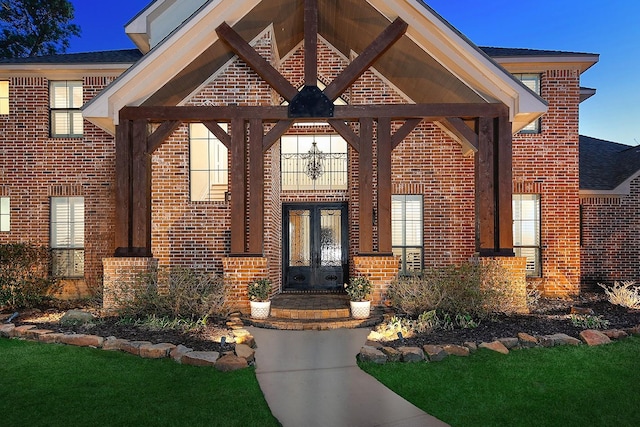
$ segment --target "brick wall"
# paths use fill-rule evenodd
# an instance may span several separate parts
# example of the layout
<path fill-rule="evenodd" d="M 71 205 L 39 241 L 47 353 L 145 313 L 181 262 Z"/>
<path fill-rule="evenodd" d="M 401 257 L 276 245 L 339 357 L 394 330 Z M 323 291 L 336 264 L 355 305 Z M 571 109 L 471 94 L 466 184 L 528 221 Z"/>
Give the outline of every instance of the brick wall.
<path fill-rule="evenodd" d="M 123 302 L 131 299 L 136 289 L 136 285 L 140 276 L 150 272 L 157 268 L 159 262 L 154 258 L 103 258 L 104 278 L 103 301 L 103 308 L 108 311 L 117 311 Z"/>
<path fill-rule="evenodd" d="M 580 286 L 579 207 L 579 151 L 578 114 L 580 79 L 578 70 L 550 70 L 542 74 L 541 87 L 541 95 L 549 104 L 548 112 L 542 118 L 541 134 L 517 134 L 513 140 L 513 161 L 514 193 L 538 193 L 541 198 L 541 206 L 542 278 L 529 278 L 528 282 L 548 295 L 561 296 L 579 292 Z"/>
<path fill-rule="evenodd" d="M 225 285 L 228 301 L 230 301 L 233 308 L 241 311 L 245 313 L 249 312 L 249 305 L 248 292 L 247 288 L 250 283 L 258 279 L 267 277 L 268 273 L 268 260 L 263 257 L 226 257 L 222 259 Z M 276 285 L 272 283 L 271 295 L 274 295 L 277 291 Z"/>
<path fill-rule="evenodd" d="M 392 256 L 355 256 L 353 259 L 353 276 L 363 276 L 369 279 L 372 285 L 372 289 L 371 302 L 372 306 L 378 305 L 382 305 L 385 297 L 386 291 L 391 282 L 397 278 L 399 265 L 399 258 Z"/>
<path fill-rule="evenodd" d="M 0 243 L 29 242 L 49 246 L 50 196 L 83 196 L 85 200 L 85 280 L 68 280 L 60 296 L 64 298 L 76 298 L 100 291 L 102 283 L 102 258 L 113 255 L 114 197 L 113 190 L 115 155 L 113 138 L 88 122 L 84 121 L 84 136 L 80 138 L 49 138 L 49 80 L 44 77 L 14 77 L 9 80 L 10 90 L 10 115 L 0 116 L 0 186 L 11 201 L 11 232 L 0 234 Z M 84 102 L 91 99 L 103 88 L 112 81 L 112 77 L 84 77 Z M 65 80 L 64 73 L 57 80 Z"/>
<path fill-rule="evenodd" d="M 597 288 L 597 283 L 611 284 L 615 281 L 621 281 L 632 280 L 636 282 L 640 281 L 640 227 L 640 178 L 632 181 L 629 195 L 617 197 L 585 197 L 581 199 L 582 222 L 581 269 L 583 285 L 585 289 L 592 289 Z"/>

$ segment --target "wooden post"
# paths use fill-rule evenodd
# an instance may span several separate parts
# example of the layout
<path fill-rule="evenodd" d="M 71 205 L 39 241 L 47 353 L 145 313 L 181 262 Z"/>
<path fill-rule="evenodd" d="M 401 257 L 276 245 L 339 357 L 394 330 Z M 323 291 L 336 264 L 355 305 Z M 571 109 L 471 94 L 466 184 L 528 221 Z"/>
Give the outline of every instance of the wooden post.
<path fill-rule="evenodd" d="M 230 206 L 231 212 L 231 255 L 245 254 L 246 222 L 246 161 L 245 138 L 245 123 L 244 119 L 234 118 L 231 122 L 231 198 Z"/>
<path fill-rule="evenodd" d="M 494 255 L 498 245 L 496 240 L 497 236 L 495 232 L 496 228 L 496 212 L 495 185 L 496 179 L 495 172 L 494 133 L 494 124 L 492 118 L 482 117 L 479 120 L 479 144 L 477 156 L 477 169 L 476 190 L 478 202 L 479 237 L 480 251 L 481 255 Z"/>
<path fill-rule="evenodd" d="M 373 119 L 369 118 L 361 118 L 360 124 L 359 178 L 359 245 L 361 254 L 369 254 L 373 252 L 373 187 L 372 183 L 373 175 L 373 149 L 372 145 L 373 133 Z"/>
<path fill-rule="evenodd" d="M 512 166 L 512 142 L 511 123 L 508 116 L 499 116 L 498 123 L 498 136 L 497 140 L 498 146 L 498 218 L 499 248 L 500 255 L 509 256 L 514 256 L 513 247 L 513 227 L 512 196 L 513 189 Z"/>
<path fill-rule="evenodd" d="M 146 120 L 140 120 L 133 121 L 132 143 L 133 145 L 132 155 L 133 159 L 132 180 L 133 197 L 132 208 L 132 239 L 131 248 L 138 256 L 151 257 L 151 156 L 147 151 L 147 139 L 148 133 L 147 128 L 148 124 Z"/>
<path fill-rule="evenodd" d="M 116 221 L 115 226 L 115 256 L 126 256 L 132 244 L 131 239 L 131 199 L 132 195 L 131 180 L 132 155 L 131 134 L 132 121 L 121 119 L 116 131 L 116 168 L 115 191 L 115 207 L 116 213 L 115 217 Z"/>
<path fill-rule="evenodd" d="M 249 253 L 253 255 L 262 255 L 263 251 L 264 231 L 264 168 L 263 145 L 263 127 L 262 120 L 258 119 L 251 119 L 249 123 L 249 157 L 250 155 L 249 187 Z"/>
<path fill-rule="evenodd" d="M 387 118 L 378 120 L 377 137 L 377 183 L 378 187 L 377 192 L 377 202 L 378 210 L 377 214 L 378 236 L 378 252 L 388 255 L 392 253 L 392 225 L 391 221 L 392 187 L 391 142 L 391 120 Z"/>

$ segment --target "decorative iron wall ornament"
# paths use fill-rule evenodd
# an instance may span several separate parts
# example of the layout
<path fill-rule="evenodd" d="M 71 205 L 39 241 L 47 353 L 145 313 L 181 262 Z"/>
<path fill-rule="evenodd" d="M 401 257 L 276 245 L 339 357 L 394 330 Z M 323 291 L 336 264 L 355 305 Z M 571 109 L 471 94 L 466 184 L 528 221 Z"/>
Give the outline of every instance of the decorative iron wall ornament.
<path fill-rule="evenodd" d="M 305 174 L 314 181 L 324 174 L 324 162 L 328 155 L 319 150 L 315 141 L 313 141 L 310 149 L 307 154 L 303 154 L 301 158 L 307 161 Z"/>

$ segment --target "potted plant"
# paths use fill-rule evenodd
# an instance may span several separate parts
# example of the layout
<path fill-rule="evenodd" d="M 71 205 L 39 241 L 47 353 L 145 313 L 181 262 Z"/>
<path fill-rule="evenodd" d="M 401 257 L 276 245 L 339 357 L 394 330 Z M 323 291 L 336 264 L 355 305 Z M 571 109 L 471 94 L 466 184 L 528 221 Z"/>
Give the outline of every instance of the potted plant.
<path fill-rule="evenodd" d="M 345 292 L 349 295 L 351 312 L 353 318 L 360 319 L 367 318 L 370 314 L 370 302 L 369 297 L 373 288 L 368 278 L 361 276 L 357 276 L 350 278 L 349 283 L 345 284 Z"/>
<path fill-rule="evenodd" d="M 269 317 L 271 301 L 269 300 L 269 296 L 271 288 L 271 281 L 266 278 L 260 278 L 249 284 L 248 289 L 248 294 L 250 302 L 251 312 L 251 318 L 263 319 Z"/>

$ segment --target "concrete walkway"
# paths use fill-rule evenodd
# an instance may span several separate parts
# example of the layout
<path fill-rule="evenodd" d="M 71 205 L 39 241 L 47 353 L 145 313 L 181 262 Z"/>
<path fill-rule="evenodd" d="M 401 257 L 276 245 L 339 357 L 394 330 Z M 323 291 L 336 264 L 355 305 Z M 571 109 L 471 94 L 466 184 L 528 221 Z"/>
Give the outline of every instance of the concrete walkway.
<path fill-rule="evenodd" d="M 256 352 L 257 378 L 271 411 L 284 427 L 394 426 L 446 426 L 446 424 L 429 415 L 400 397 L 357 367 L 356 358 L 369 333 L 369 329 L 341 329 L 326 331 L 287 331 L 263 329 L 252 327 L 249 332 L 255 337 L 258 347 Z"/>

